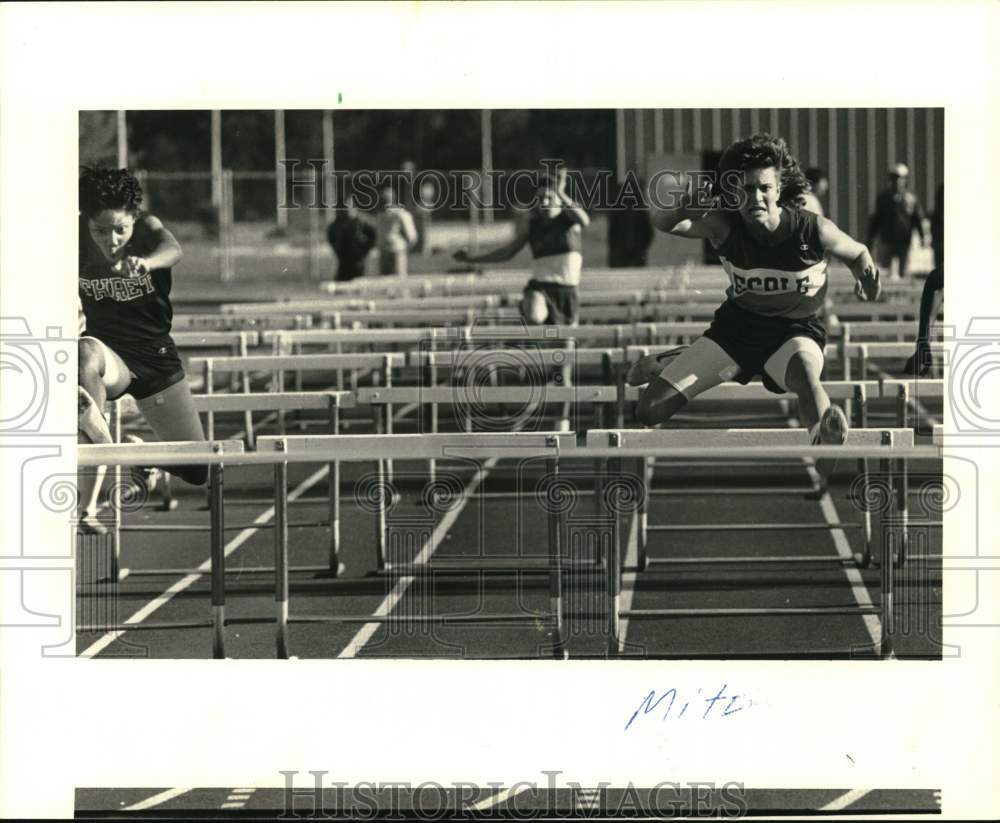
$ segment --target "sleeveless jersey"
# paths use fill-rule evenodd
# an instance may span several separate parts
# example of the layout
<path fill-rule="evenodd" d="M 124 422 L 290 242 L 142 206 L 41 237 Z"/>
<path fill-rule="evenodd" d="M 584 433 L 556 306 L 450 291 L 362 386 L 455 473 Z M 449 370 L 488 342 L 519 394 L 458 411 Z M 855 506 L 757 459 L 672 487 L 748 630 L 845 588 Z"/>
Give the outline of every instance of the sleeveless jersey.
<path fill-rule="evenodd" d="M 741 217 L 732 215 L 730 234 L 717 251 L 731 284 L 726 292 L 728 299 L 738 306 L 759 315 L 790 318 L 805 318 L 814 315 L 822 308 L 827 289 L 827 273 L 828 257 L 820 242 L 817 215 L 811 212 L 782 207 L 782 221 L 788 221 L 787 237 L 773 246 L 766 246 L 753 237 Z"/>
<path fill-rule="evenodd" d="M 149 343 L 160 344 L 169 341 L 172 317 L 172 309 L 169 298 L 172 283 L 171 270 L 167 268 L 153 270 L 143 275 L 128 277 L 116 273 L 92 239 L 85 218 L 81 218 L 79 232 L 79 296 L 86 319 L 86 332 L 112 345 L 130 346 Z M 145 219 L 146 214 L 136 216 L 133 233 L 122 255 L 144 257 L 156 249 L 157 239 Z"/>
<path fill-rule="evenodd" d="M 533 258 L 532 267 L 534 280 L 568 286 L 579 286 L 582 267 L 581 239 L 577 221 L 573 215 L 565 209 L 553 218 L 536 212 L 532 214 L 529 224 L 529 243 Z"/>

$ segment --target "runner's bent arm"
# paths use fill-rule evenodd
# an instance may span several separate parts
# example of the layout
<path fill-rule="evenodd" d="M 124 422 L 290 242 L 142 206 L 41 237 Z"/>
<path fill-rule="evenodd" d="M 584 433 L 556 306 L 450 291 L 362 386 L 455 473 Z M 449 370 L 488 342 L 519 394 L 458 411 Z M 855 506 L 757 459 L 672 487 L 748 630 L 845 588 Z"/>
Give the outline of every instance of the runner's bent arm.
<path fill-rule="evenodd" d="M 504 262 L 513 258 L 527 243 L 529 239 L 529 220 L 527 214 L 518 215 L 515 226 L 515 235 L 509 242 L 489 252 L 477 255 L 469 255 L 462 250 L 455 254 L 456 259 L 471 263 L 491 263 Z"/>
<path fill-rule="evenodd" d="M 880 292 L 879 274 L 868 248 L 841 230 L 829 219 L 821 217 L 817 220 L 820 241 L 825 251 L 849 267 L 857 285 L 855 291 L 861 300 L 876 300 Z"/>
<path fill-rule="evenodd" d="M 147 215 L 142 218 L 146 228 L 153 236 L 156 244 L 152 252 L 141 259 L 147 270 L 170 268 L 177 264 L 182 259 L 183 253 L 180 245 L 174 236 L 163 224 L 159 219 L 151 215 Z"/>
<path fill-rule="evenodd" d="M 681 237 L 696 239 L 707 239 L 716 247 L 720 246 L 728 235 L 730 228 L 726 215 L 717 209 L 694 209 L 689 206 L 691 196 L 684 194 L 680 207 L 672 209 L 661 209 L 654 206 L 650 208 L 650 224 L 660 231 Z"/>

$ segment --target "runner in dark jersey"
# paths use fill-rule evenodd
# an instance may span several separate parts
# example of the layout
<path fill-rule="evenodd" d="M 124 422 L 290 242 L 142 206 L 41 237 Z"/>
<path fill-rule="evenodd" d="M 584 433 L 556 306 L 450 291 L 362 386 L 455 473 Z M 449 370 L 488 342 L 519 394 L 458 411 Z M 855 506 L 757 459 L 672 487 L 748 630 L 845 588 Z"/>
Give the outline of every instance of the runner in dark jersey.
<path fill-rule="evenodd" d="M 718 253 L 732 284 L 710 327 L 701 338 L 675 356 L 652 355 L 637 362 L 627 378 L 634 385 L 650 382 L 637 405 L 640 421 L 651 427 L 666 421 L 696 395 L 724 381 L 734 379 L 745 384 L 758 373 L 771 391 L 790 391 L 798 395 L 800 416 L 814 442 L 841 443 L 846 439 L 847 421 L 841 409 L 832 405 L 820 382 L 827 333 L 817 314 L 822 307 L 827 289 L 827 260 L 832 256 L 848 265 L 857 282 L 855 291 L 859 299 L 876 299 L 880 290 L 878 273 L 867 248 L 837 228 L 833 221 L 795 207 L 794 199 L 805 184 L 801 170 L 782 139 L 760 133 L 730 145 L 720 159 L 716 202 L 708 209 L 691 209 L 691 192 L 683 193 L 679 209 L 655 209 L 651 216 L 654 228 L 679 236 L 709 240 Z"/>
<path fill-rule="evenodd" d="M 193 404 L 180 358 L 170 336 L 172 309 L 170 302 L 171 270 L 183 254 L 175 238 L 155 216 L 141 211 L 142 190 L 134 176 L 125 169 L 84 169 L 80 179 L 79 299 L 84 321 L 79 344 L 79 375 L 81 406 L 81 431 L 90 442 L 110 442 L 111 436 L 100 413 L 105 401 L 131 393 L 153 431 L 164 441 L 204 440 L 204 434 Z M 176 466 L 170 471 L 193 484 L 202 485 L 208 480 L 206 466 Z M 96 490 L 82 482 L 80 492 L 85 515 L 92 515 Z"/>
<path fill-rule="evenodd" d="M 506 244 L 490 252 L 473 256 L 462 250 L 453 255 L 459 262 L 480 263 L 504 262 L 511 259 L 527 244 L 532 254 L 532 278 L 525 287 L 521 307 L 522 316 L 530 324 L 576 324 L 578 317 L 578 290 L 582 268 L 581 233 L 591 222 L 586 212 L 575 204 L 565 191 L 566 171 L 562 168 L 556 181 L 543 178 L 539 187 L 537 205 L 531 210 L 520 214 L 517 219 L 514 237 Z"/>

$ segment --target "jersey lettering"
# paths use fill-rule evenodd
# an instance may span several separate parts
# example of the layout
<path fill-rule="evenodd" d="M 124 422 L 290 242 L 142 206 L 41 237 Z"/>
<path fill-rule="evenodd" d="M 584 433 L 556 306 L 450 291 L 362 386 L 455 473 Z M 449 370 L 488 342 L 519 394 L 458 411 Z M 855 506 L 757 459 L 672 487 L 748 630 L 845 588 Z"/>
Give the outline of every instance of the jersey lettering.
<path fill-rule="evenodd" d="M 150 273 L 133 278 L 116 277 L 95 279 L 79 278 L 79 288 L 84 294 L 95 301 L 100 301 L 109 297 L 117 302 L 127 302 L 151 294 L 155 294 L 155 287 Z"/>

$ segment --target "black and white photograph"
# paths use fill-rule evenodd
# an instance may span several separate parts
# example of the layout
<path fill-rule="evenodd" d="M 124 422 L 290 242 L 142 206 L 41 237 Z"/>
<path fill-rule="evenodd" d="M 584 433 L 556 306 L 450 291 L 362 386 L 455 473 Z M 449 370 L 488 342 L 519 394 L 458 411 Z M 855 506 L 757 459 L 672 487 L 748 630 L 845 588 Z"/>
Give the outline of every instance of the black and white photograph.
<path fill-rule="evenodd" d="M 0 818 L 516 819 L 942 815 L 969 820 L 996 810 L 997 565 L 993 492 L 1000 328 L 987 254 L 993 228 L 996 8 L 986 3 L 800 7 L 786 3 L 257 3 L 15 4 L 0 11 L 2 262 L 0 447 L 6 489 L 0 634 Z M 945 301 L 945 232 L 952 278 Z"/>
<path fill-rule="evenodd" d="M 460 658 L 693 657 L 941 658 L 941 525 L 949 494 L 932 436 L 942 419 L 944 384 L 934 351 L 943 317 L 944 112 L 940 109 L 715 109 L 314 111 L 88 111 L 80 113 L 80 450 L 77 643 L 83 657 L 456 657 Z"/>

